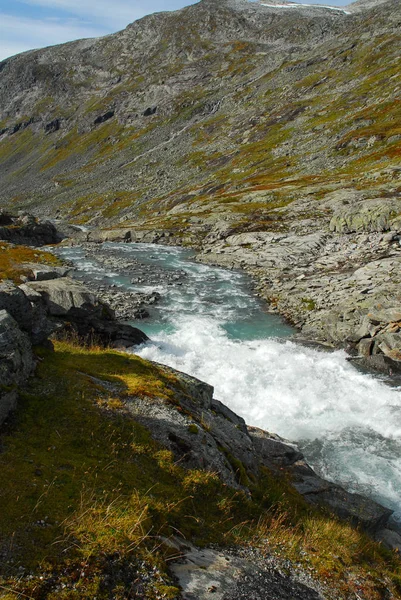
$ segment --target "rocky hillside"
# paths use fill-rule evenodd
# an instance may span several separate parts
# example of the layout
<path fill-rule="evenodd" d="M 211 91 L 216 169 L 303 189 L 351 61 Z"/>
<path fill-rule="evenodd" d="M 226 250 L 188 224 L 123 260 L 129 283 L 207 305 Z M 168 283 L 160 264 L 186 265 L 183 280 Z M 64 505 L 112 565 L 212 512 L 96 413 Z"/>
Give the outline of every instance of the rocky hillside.
<path fill-rule="evenodd" d="M 399 2 L 392 0 L 352 13 L 321 8 L 286 9 L 243 0 L 206 0 L 177 12 L 152 15 L 130 25 L 123 31 L 101 39 L 84 40 L 16 56 L 1 62 L 0 117 L 1 203 L 72 216 L 76 221 L 101 223 L 150 217 L 161 211 L 160 227 L 179 227 L 183 211 L 202 219 L 210 212 L 228 214 L 234 227 L 275 228 L 271 212 L 307 192 L 320 200 L 326 191 L 338 185 L 366 188 L 379 195 L 396 184 L 399 174 L 393 162 L 399 151 L 399 28 L 401 13 Z"/>

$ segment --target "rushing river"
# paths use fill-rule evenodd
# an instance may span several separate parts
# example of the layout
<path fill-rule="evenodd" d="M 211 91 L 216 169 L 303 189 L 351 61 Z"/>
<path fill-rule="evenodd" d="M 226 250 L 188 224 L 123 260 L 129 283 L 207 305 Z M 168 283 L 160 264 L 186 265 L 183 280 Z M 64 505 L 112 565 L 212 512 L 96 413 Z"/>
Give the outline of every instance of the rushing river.
<path fill-rule="evenodd" d="M 275 316 L 267 314 L 259 300 L 252 295 L 248 280 L 243 274 L 198 264 L 193 261 L 193 253 L 189 250 L 145 244 L 106 244 L 110 248 L 118 249 L 125 258 L 134 258 L 146 264 L 158 265 L 164 269 L 185 272 L 185 278 L 166 285 L 161 277 L 159 285 L 131 284 L 129 278 L 115 271 L 109 273 L 93 258 L 86 258 L 81 248 L 64 248 L 61 255 L 77 264 L 77 276 L 89 277 L 132 291 L 160 291 L 163 300 L 153 307 L 150 318 L 133 324 L 145 331 L 152 341 L 137 351 L 141 356 L 173 367 L 206 381 L 215 387 L 215 396 L 244 418 L 248 424 L 258 426 L 296 442 L 310 463 L 323 477 L 341 484 L 351 491 L 362 493 L 395 510 L 401 519 L 401 391 L 387 386 L 379 379 L 359 372 L 347 361 L 345 352 L 325 352 L 303 347 L 291 341 L 292 329 Z"/>

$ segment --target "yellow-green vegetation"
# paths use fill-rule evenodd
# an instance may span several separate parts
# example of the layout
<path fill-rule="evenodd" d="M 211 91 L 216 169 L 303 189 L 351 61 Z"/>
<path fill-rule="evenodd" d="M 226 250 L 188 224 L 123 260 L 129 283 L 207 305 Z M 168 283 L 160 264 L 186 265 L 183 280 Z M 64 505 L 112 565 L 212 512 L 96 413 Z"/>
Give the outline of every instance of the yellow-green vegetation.
<path fill-rule="evenodd" d="M 53 254 L 24 246 L 10 244 L 6 242 L 0 242 L 0 280 L 11 279 L 14 283 L 21 284 L 21 276 L 28 276 L 32 273 L 28 263 L 38 263 L 52 265 L 57 265 L 61 262 Z"/>
<path fill-rule="evenodd" d="M 314 300 L 309 298 L 302 298 L 301 301 L 305 310 L 310 311 L 314 310 L 316 308 L 316 304 Z"/>
<path fill-rule="evenodd" d="M 70 222 L 85 222 L 87 218 L 91 216 L 94 211 L 99 211 L 105 219 L 118 215 L 121 210 L 129 206 L 138 199 L 139 194 L 134 192 L 122 191 L 108 192 L 101 194 L 94 193 L 84 196 L 78 198 L 64 207 L 69 216 Z"/>
<path fill-rule="evenodd" d="M 168 574 L 167 566 L 172 550 L 163 544 L 162 537 L 178 534 L 198 544 L 251 544 L 295 561 L 330 583 L 334 598 L 354 598 L 354 591 L 369 600 L 379 600 L 384 587 L 392 591 L 392 598 L 401 597 L 400 566 L 397 558 L 349 526 L 309 508 L 284 478 L 265 471 L 257 482 L 248 477 L 242 464 L 231 455 L 226 458 L 238 471 L 238 478 L 249 486 L 252 495 L 225 486 L 214 473 L 182 469 L 170 452 L 154 441 L 149 431 L 133 419 L 127 407 L 139 397 L 174 403 L 181 384 L 176 375 L 135 356 L 95 347 L 85 349 L 70 342 L 55 342 L 55 352 L 41 350 L 36 375 L 23 393 L 14 423 L 3 433 L 0 466 L 2 474 L 0 524 L 2 561 L 0 571 L 0 596 L 8 600 L 26 597 L 36 599 L 122 599 L 135 592 L 142 598 L 176 598 L 177 591 Z M 152 569 L 152 578 L 141 577 Z"/>

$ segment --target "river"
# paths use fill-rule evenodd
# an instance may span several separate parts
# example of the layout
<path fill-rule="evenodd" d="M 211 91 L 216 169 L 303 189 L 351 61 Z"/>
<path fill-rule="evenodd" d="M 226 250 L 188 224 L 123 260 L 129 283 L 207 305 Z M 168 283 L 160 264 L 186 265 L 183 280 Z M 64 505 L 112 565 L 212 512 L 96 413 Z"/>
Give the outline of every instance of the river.
<path fill-rule="evenodd" d="M 65 248 L 57 252 L 77 266 L 76 276 L 85 279 L 89 277 L 123 289 L 144 292 L 158 290 L 162 295 L 162 301 L 151 309 L 151 318 L 131 323 L 147 333 L 152 341 L 135 351 L 142 357 L 168 365 L 214 385 L 216 397 L 244 418 L 248 424 L 260 427 L 297 443 L 308 461 L 322 477 L 345 486 L 349 491 L 361 493 L 396 511 L 396 518 L 401 519 L 401 390 L 387 385 L 377 377 L 362 373 L 354 368 L 343 351 L 326 352 L 302 346 L 290 340 L 294 330 L 278 317 L 267 313 L 262 304 L 251 292 L 250 282 L 244 274 L 195 263 L 192 250 L 146 244 L 108 244 L 105 246 L 119 251 L 124 258 L 132 257 L 144 264 L 158 265 L 164 270 L 184 273 L 184 278 L 167 284 L 162 278 L 159 284 L 131 283 L 134 272 L 129 278 L 115 269 L 108 271 L 90 255 L 88 259 L 80 247 Z"/>

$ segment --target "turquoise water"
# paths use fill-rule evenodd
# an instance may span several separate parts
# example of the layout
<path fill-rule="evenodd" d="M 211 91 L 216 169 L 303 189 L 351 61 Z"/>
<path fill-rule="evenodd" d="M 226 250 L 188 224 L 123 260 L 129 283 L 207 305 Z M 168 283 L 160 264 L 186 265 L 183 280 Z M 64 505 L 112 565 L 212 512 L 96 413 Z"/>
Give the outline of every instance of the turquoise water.
<path fill-rule="evenodd" d="M 348 362 L 345 352 L 325 352 L 303 347 L 290 340 L 293 330 L 276 316 L 268 314 L 259 300 L 252 295 L 249 281 L 242 273 L 196 264 L 192 251 L 144 244 L 109 244 L 127 258 L 135 258 L 143 263 L 161 266 L 171 273 L 185 273 L 184 278 L 168 285 L 162 278 L 151 285 L 130 283 L 135 271 L 128 277 L 116 272 L 108 272 L 93 259 L 87 259 L 80 248 L 62 249 L 61 253 L 75 262 L 78 268 L 77 273 L 130 290 L 143 292 L 160 291 L 163 300 L 151 308 L 151 319 L 132 323 L 149 334 L 151 341 L 135 351 L 142 356 L 190 374 L 213 385 L 216 397 L 246 419 L 247 423 L 276 433 L 297 443 L 309 462 L 325 478 L 344 485 L 348 489 L 371 497 L 401 514 L 401 393 L 399 389 L 390 388 L 377 378 L 359 372 Z"/>
<path fill-rule="evenodd" d="M 294 334 L 294 329 L 288 325 L 278 316 L 267 313 L 262 304 L 250 291 L 251 282 L 248 277 L 240 272 L 202 265 L 194 261 L 194 251 L 172 247 L 156 246 L 152 244 L 127 244 L 107 243 L 104 247 L 118 250 L 127 259 L 134 258 L 143 264 L 152 266 L 156 265 L 171 273 L 184 274 L 184 278 L 168 285 L 162 280 L 158 283 L 149 285 L 145 282 L 132 284 L 131 280 L 135 270 L 128 277 L 106 269 L 94 258 L 86 258 L 82 248 L 76 247 L 59 249 L 59 253 L 65 258 L 73 261 L 77 268 L 76 276 L 86 278 L 89 274 L 94 279 L 110 284 L 115 284 L 119 289 L 137 292 L 145 292 L 159 291 L 162 296 L 162 300 L 153 306 L 148 307 L 150 318 L 140 321 L 140 328 L 150 337 L 164 332 L 171 333 L 177 330 L 175 320 L 178 315 L 198 315 L 219 319 L 222 327 L 230 339 L 243 340 L 253 340 L 274 337 L 286 338 Z"/>

